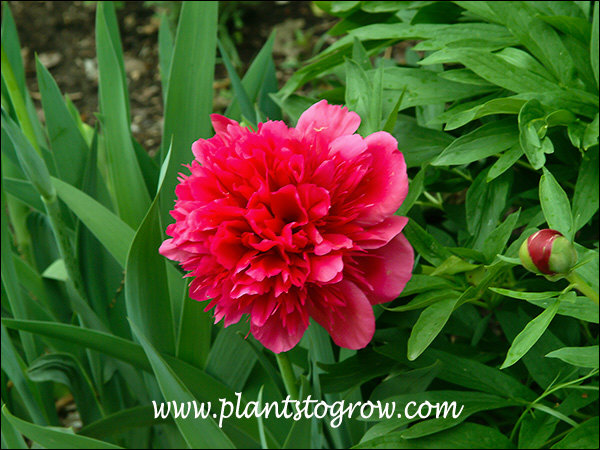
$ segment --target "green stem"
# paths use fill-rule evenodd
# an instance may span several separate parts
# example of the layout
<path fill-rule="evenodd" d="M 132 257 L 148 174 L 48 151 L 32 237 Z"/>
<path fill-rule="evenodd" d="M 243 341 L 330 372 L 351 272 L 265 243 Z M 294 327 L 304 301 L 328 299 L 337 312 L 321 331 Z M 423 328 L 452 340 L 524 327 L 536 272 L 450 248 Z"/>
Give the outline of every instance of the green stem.
<path fill-rule="evenodd" d="M 573 271 L 565 278 L 569 281 L 574 285 L 576 289 L 586 296 L 595 303 L 599 306 L 599 294 L 590 286 L 574 271 Z"/>
<path fill-rule="evenodd" d="M 281 373 L 286 390 L 292 400 L 299 400 L 299 396 L 298 389 L 296 385 L 296 378 L 294 374 L 293 369 L 288 356 L 287 353 L 279 353 L 275 354 L 280 372 Z"/>

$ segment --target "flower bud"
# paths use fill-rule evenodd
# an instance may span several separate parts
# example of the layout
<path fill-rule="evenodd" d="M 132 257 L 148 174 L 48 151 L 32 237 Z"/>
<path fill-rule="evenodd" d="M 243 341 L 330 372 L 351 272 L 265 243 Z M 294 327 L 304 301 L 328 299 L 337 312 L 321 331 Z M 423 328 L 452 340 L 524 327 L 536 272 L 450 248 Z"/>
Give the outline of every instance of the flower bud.
<path fill-rule="evenodd" d="M 548 275 L 567 274 L 577 262 L 577 254 L 571 242 L 558 231 L 550 229 L 543 229 L 533 234 L 526 240 L 522 244 L 519 251 L 519 256 L 522 263 L 525 268 L 534 273 Z"/>

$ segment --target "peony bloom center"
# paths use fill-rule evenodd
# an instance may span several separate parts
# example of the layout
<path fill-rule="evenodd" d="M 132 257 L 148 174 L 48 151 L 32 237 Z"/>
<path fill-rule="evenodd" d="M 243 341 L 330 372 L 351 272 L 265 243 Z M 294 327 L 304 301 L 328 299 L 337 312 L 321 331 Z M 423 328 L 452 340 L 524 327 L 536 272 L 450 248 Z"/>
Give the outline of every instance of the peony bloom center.
<path fill-rule="evenodd" d="M 411 275 L 414 257 L 412 248 L 401 232 L 408 219 L 393 215 L 407 195 L 408 187 L 405 162 L 394 138 L 383 131 L 363 138 L 355 133 L 360 123 L 359 115 L 322 100 L 304 112 L 294 129 L 281 122 L 270 121 L 259 124 L 257 131 L 243 128 L 236 122 L 219 115 L 212 115 L 216 136 L 195 142 L 192 148 L 195 158 L 189 167 L 190 175 L 180 175 L 175 208 L 171 213 L 176 222 L 167 227 L 168 238 L 160 247 L 161 254 L 180 263 L 191 279 L 190 296 L 198 301 L 211 300 L 206 309 L 214 308 L 215 321 L 224 320 L 225 326 L 238 322 L 244 313 L 250 316 L 252 335 L 274 352 L 288 351 L 298 343 L 312 318 L 325 327 L 339 346 L 355 349 L 367 346 L 376 327 L 371 305 L 392 300 L 401 292 Z"/>

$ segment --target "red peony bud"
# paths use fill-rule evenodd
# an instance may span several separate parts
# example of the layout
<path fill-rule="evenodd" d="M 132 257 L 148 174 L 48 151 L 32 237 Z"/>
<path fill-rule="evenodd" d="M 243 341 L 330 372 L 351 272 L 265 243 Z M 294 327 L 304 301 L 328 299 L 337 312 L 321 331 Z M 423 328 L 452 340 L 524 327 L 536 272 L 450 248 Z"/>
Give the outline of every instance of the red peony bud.
<path fill-rule="evenodd" d="M 543 229 L 531 235 L 527 240 L 523 242 L 519 251 L 519 256 L 524 267 L 533 272 L 538 274 L 551 275 L 564 274 L 568 273 L 577 261 L 577 254 L 571 242 L 558 231 L 550 229 Z"/>

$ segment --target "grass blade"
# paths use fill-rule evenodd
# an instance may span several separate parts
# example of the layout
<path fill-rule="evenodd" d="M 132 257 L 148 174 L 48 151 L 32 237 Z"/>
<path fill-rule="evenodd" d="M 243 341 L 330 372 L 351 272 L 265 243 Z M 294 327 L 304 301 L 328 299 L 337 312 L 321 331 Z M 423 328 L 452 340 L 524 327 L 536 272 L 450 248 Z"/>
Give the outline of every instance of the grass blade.
<path fill-rule="evenodd" d="M 195 401 L 194 397 L 175 372 L 156 351 L 150 342 L 142 333 L 132 321 L 131 323 L 132 329 L 144 349 L 165 399 L 176 402 L 178 404 Z M 176 417 L 175 422 L 185 440 L 191 448 L 234 448 L 233 444 L 224 432 L 218 427 L 213 418 L 208 417 L 195 423 L 191 420 L 181 417 Z"/>
<path fill-rule="evenodd" d="M 164 131 L 161 152 L 164 160 L 172 140 L 172 163 L 166 174 L 165 186 L 161 195 L 161 218 L 163 226 L 172 219 L 168 213 L 173 206 L 174 189 L 177 182 L 176 175 L 181 169 L 181 165 L 192 160 L 191 144 L 199 138 L 208 138 L 211 133 L 210 114 L 212 109 L 214 69 L 216 52 L 217 18 L 218 2 L 183 2 L 176 36 L 171 65 L 165 111 Z"/>
<path fill-rule="evenodd" d="M 99 87 L 99 99 L 107 159 L 107 165 L 109 180 L 109 187 L 120 217 L 130 226 L 136 228 L 145 215 L 150 199 L 133 147 L 129 125 L 126 90 L 123 83 L 119 60 L 104 13 L 103 3 L 99 3 L 96 19 L 96 38 L 98 65 Z"/>

